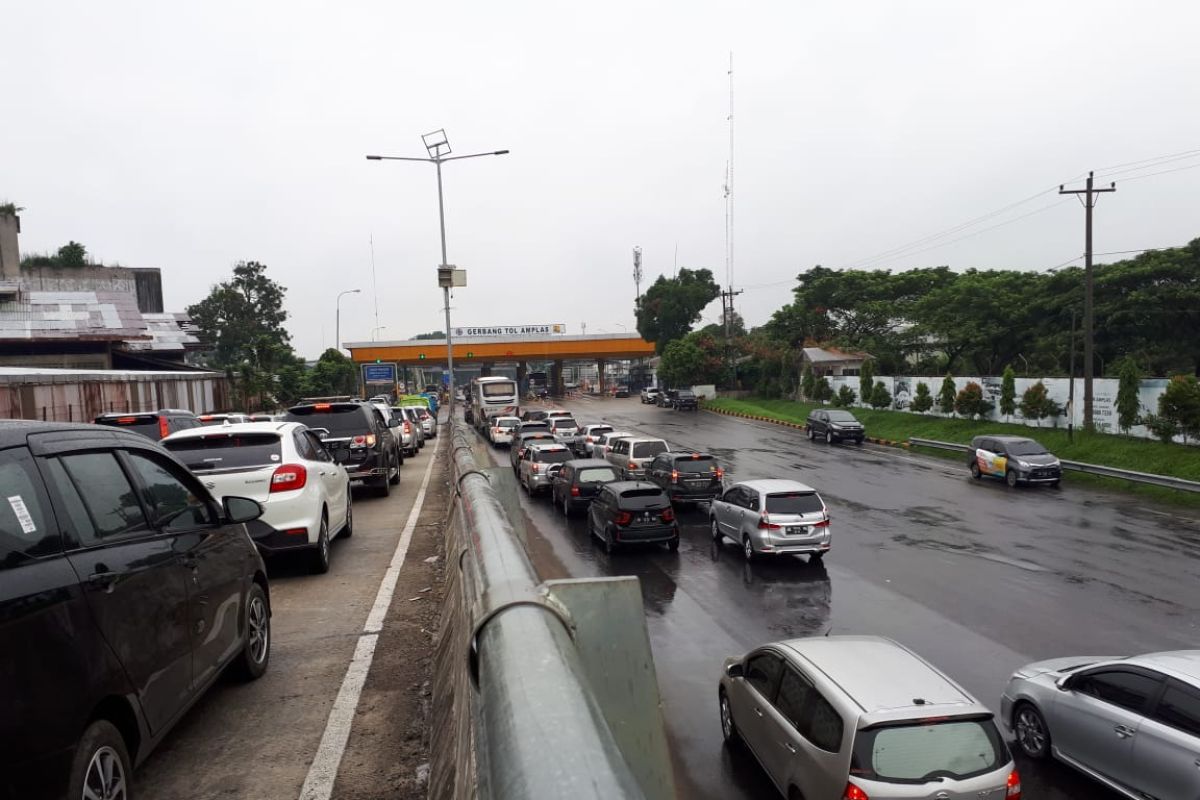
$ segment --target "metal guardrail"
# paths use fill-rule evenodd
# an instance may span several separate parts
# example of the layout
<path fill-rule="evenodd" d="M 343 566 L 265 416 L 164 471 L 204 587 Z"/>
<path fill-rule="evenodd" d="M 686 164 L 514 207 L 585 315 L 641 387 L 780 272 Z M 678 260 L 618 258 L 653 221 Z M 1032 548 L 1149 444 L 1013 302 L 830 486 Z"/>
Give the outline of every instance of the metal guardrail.
<path fill-rule="evenodd" d="M 1063 469 L 1078 472 L 1168 488 L 1190 492 L 1200 493 L 1200 482 L 1168 476 L 1060 459 Z M 907 440 L 912 445 L 967 453 L 968 445 L 911 437 Z"/>
<path fill-rule="evenodd" d="M 479 797 L 486 798 L 562 798 L 571 800 L 674 797 L 674 788 L 649 640 L 636 577 L 541 583 L 506 514 L 496 485 L 511 479 L 506 468 L 481 468 L 473 454 L 474 435 L 460 421 L 452 421 L 451 467 L 456 488 L 457 546 L 469 641 L 467 648 L 471 681 Z"/>

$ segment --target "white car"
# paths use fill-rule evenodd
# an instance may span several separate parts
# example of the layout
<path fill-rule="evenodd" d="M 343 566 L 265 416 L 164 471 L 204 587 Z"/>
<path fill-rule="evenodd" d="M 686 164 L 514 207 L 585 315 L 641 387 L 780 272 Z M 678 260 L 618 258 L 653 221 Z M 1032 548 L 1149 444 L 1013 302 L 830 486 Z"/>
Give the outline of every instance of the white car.
<path fill-rule="evenodd" d="M 418 405 L 404 406 L 404 408 L 412 408 L 417 414 L 424 432 L 425 438 L 430 439 L 436 437 L 436 419 L 426 406 Z"/>
<path fill-rule="evenodd" d="M 574 440 L 573 448 L 578 456 L 585 457 L 591 457 L 595 445 L 603 434 L 612 432 L 614 427 L 605 423 L 595 423 L 582 426 Z"/>
<path fill-rule="evenodd" d="M 614 442 L 618 439 L 632 437 L 637 434 L 627 431 L 611 431 L 601 435 L 593 444 L 591 457 L 597 459 L 606 460 Z"/>
<path fill-rule="evenodd" d="M 160 443 L 180 459 L 204 484 L 218 501 L 226 495 L 253 498 L 265 508 L 261 518 L 247 527 L 255 543 L 264 554 L 307 549 L 311 552 L 313 573 L 327 573 L 330 563 L 330 540 L 338 534 L 349 538 L 353 531 L 352 498 L 348 471 L 331 457 L 315 432 L 297 422 L 259 422 L 183 430 L 164 439 Z"/>
<path fill-rule="evenodd" d="M 521 424 L 520 418 L 502 416 L 493 418 L 485 429 L 485 434 L 493 445 L 506 445 L 511 446 L 514 434 Z"/>
<path fill-rule="evenodd" d="M 408 453 L 411 443 L 404 442 L 403 429 L 403 420 L 388 403 L 374 402 L 371 404 L 377 409 L 383 417 L 392 435 L 396 441 L 398 450 L 401 455 L 401 465 L 403 462 L 403 457 Z M 391 419 L 396 419 L 398 424 L 392 425 Z"/>

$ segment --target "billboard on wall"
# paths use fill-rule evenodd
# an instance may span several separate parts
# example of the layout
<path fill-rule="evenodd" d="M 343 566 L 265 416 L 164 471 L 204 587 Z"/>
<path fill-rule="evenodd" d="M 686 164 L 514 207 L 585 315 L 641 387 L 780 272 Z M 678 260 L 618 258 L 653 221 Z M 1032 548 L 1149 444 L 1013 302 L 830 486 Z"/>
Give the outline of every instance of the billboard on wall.
<path fill-rule="evenodd" d="M 566 330 L 565 324 L 556 323 L 552 324 L 517 325 L 513 326 L 471 326 L 455 327 L 452 332 L 455 338 L 543 335 L 558 335 L 565 334 Z"/>
<path fill-rule="evenodd" d="M 364 382 L 369 383 L 395 383 L 396 379 L 396 364 L 369 364 L 363 366 L 363 372 Z"/>

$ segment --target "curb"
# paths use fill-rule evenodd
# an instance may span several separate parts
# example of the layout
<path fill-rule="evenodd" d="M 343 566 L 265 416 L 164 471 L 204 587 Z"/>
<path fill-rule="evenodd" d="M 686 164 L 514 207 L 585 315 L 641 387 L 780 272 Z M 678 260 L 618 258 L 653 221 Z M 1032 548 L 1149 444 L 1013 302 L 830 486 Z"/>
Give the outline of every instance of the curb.
<path fill-rule="evenodd" d="M 710 413 L 768 423 L 799 430 L 805 430 L 804 424 L 757 415 L 753 415 L 742 412 L 708 408 L 701 409 Z M 912 448 L 909 442 L 872 437 L 865 437 L 865 441 L 876 445 L 906 449 Z"/>

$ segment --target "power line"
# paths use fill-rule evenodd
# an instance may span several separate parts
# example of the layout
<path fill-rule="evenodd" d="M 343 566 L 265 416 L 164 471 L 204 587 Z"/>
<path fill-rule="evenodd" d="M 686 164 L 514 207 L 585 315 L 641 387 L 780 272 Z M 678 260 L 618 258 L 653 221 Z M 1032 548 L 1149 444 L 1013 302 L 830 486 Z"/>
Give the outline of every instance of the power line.
<path fill-rule="evenodd" d="M 1200 157 L 1200 153 L 1193 153 L 1162 160 L 1152 164 L 1146 164 L 1105 172 L 1100 174 L 1098 179 L 1107 180 L 1113 177 L 1134 173 L 1142 172 L 1148 169 L 1155 169 L 1176 162 L 1194 160 Z"/>
<path fill-rule="evenodd" d="M 1194 164 L 1156 172 L 1124 178 L 1123 182 L 1133 181 L 1155 176 L 1193 169 L 1200 167 L 1200 163 Z"/>
<path fill-rule="evenodd" d="M 1135 165 L 1142 165 L 1167 159 L 1172 159 L 1192 154 L 1200 154 L 1200 148 L 1180 152 L 1162 155 L 1137 161 L 1127 162 L 1120 164 L 1105 166 L 1096 171 L 1103 173 L 1108 170 L 1112 170 Z"/>

